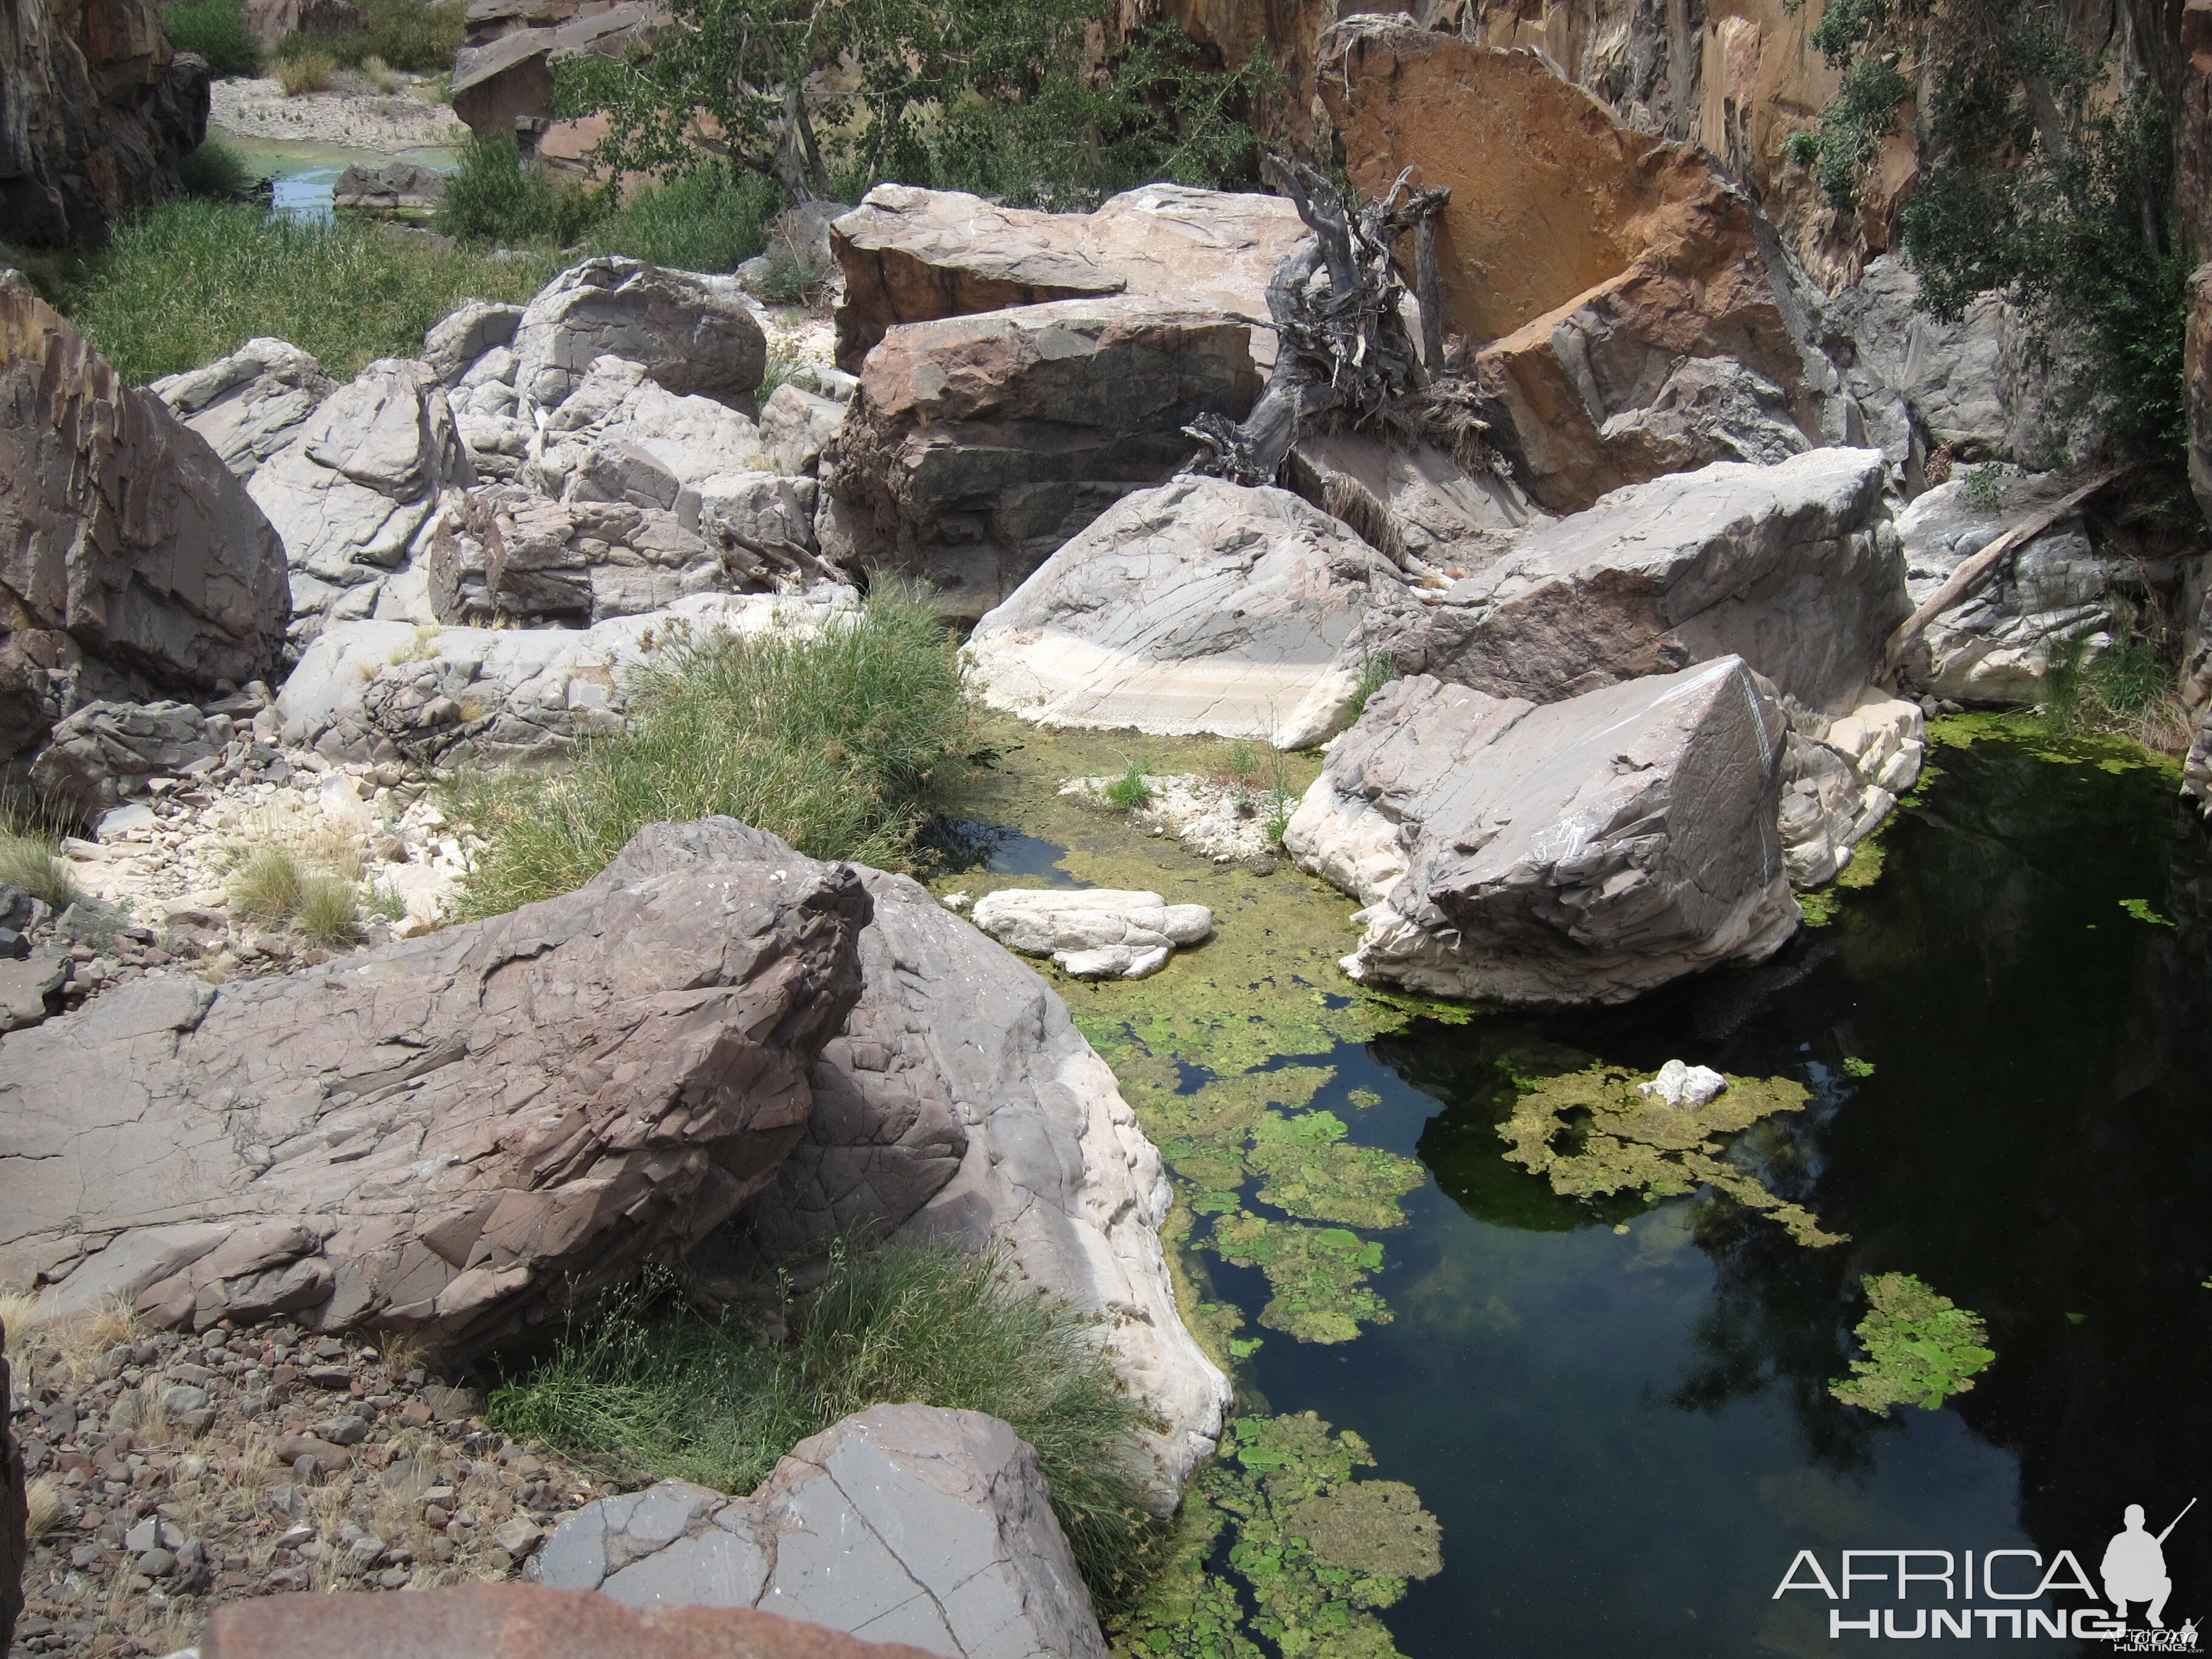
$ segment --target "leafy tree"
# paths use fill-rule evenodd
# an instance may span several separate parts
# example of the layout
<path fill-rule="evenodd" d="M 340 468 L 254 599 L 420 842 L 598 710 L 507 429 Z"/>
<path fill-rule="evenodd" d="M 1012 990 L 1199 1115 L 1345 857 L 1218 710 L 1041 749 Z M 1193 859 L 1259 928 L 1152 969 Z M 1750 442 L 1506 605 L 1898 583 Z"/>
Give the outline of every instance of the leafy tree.
<path fill-rule="evenodd" d="M 1808 166 L 1839 211 L 1852 212 L 1885 143 L 1911 109 L 1922 172 L 1901 215 L 1902 238 L 1921 277 L 1923 307 L 1950 320 L 1984 292 L 1999 290 L 2021 307 L 2048 343 L 2064 335 L 2087 349 L 2094 373 L 2076 396 L 2100 398 L 2116 442 L 2178 490 L 2187 453 L 2182 372 L 2185 261 L 2175 233 L 2172 146 L 2166 110 L 2151 88 L 2106 96 L 2103 65 L 2057 28 L 2050 9 L 2023 0 L 1831 0 L 1812 36 L 1842 82 L 1817 127 L 1792 138 L 1790 154 Z"/>

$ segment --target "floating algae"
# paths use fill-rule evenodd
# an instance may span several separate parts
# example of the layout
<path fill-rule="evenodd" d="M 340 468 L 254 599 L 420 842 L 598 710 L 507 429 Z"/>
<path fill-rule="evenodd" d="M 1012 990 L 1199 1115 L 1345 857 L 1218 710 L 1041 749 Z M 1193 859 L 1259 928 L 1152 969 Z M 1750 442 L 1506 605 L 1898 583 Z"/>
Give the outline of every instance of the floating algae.
<path fill-rule="evenodd" d="M 1346 1122 L 1330 1111 L 1291 1114 L 1265 1113 L 1252 1127 L 1245 1162 L 1261 1179 L 1258 1199 L 1296 1216 L 1348 1225 L 1383 1228 L 1402 1225 L 1405 1218 L 1397 1200 L 1424 1183 L 1425 1177 L 1418 1163 L 1380 1149 L 1346 1144 Z"/>
<path fill-rule="evenodd" d="M 1439 1523 L 1404 1482 L 1353 1480 L 1353 1470 L 1375 1462 L 1364 1441 L 1309 1413 L 1237 1420 L 1224 1437 L 1222 1459 L 1200 1476 L 1184 1510 L 1170 1563 L 1136 1608 L 1114 1621 L 1109 1631 L 1116 1650 L 1139 1659 L 1259 1659 L 1262 1650 L 1245 1634 L 1245 1595 L 1253 1606 L 1249 1625 L 1286 1659 L 1397 1659 L 1395 1642 L 1376 1613 L 1400 1601 L 1409 1581 L 1442 1571 Z M 1226 1575 L 1207 1571 L 1226 1533 Z"/>
<path fill-rule="evenodd" d="M 1820 1246 L 1843 1242 L 1843 1236 L 1825 1232 L 1808 1210 L 1775 1196 L 1755 1176 L 1726 1159 L 1721 1138 L 1737 1134 L 1773 1116 L 1804 1109 L 1811 1097 L 1802 1085 L 1786 1079 L 1733 1079 L 1726 1091 L 1702 1106 L 1674 1105 L 1637 1091 L 1638 1074 L 1622 1067 L 1597 1064 L 1577 1072 L 1522 1083 L 1520 1098 L 1498 1133 L 1508 1143 L 1504 1158 L 1547 1176 L 1554 1190 L 1564 1196 L 1601 1196 L 1635 1189 L 1649 1202 L 1710 1186 L 1781 1223 L 1801 1244 Z"/>
<path fill-rule="evenodd" d="M 1260 1267 L 1267 1276 L 1272 1294 L 1260 1316 L 1261 1324 L 1308 1342 L 1329 1343 L 1352 1340 L 1362 1323 L 1387 1323 L 1393 1316 L 1382 1297 L 1367 1285 L 1367 1277 L 1382 1266 L 1382 1246 L 1344 1228 L 1306 1226 L 1240 1212 L 1216 1219 L 1211 1246 L 1235 1265 Z"/>
<path fill-rule="evenodd" d="M 1987 1346 L 1986 1327 L 1978 1315 L 1959 1307 L 1911 1274 L 1891 1273 L 1865 1276 L 1862 1281 L 1870 1308 L 1855 1332 L 1868 1357 L 1851 1360 L 1852 1377 L 1831 1381 L 1828 1392 L 1838 1400 L 1887 1417 L 1893 1404 L 1912 1404 L 1929 1410 L 1939 1409 L 1950 1395 L 1972 1390 L 1975 1376 L 1996 1357 Z"/>

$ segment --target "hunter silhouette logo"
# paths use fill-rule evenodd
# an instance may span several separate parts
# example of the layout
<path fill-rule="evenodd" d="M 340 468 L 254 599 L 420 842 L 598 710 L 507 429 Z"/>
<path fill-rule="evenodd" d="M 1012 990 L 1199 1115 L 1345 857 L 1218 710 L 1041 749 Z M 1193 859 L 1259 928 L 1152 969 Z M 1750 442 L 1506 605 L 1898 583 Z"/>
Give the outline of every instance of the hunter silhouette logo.
<path fill-rule="evenodd" d="M 2173 1588 L 2164 1555 L 2164 1543 L 2197 1504 L 2193 1497 L 2160 1533 L 2149 1533 L 2142 1504 L 2126 1505 L 2121 1531 L 2112 1535 L 2099 1563 L 2101 1594 L 2073 1551 L 2063 1549 L 2047 1561 L 2038 1550 L 2016 1548 L 1956 1552 L 1935 1548 L 1844 1550 L 1832 1578 L 1814 1550 L 1800 1550 L 1772 1595 L 1808 1591 L 1838 1604 L 1828 1609 L 1831 1640 L 1853 1634 L 1904 1640 L 1928 1638 L 2057 1638 L 2109 1642 L 2116 1652 L 2197 1652 L 2200 1632 L 2194 1618 L 2170 1629 L 2163 1620 Z M 2141 1625 L 2130 1623 L 2130 1608 L 2140 1608 Z M 2058 1604 L 2061 1597 L 2077 1598 L 2078 1605 Z"/>

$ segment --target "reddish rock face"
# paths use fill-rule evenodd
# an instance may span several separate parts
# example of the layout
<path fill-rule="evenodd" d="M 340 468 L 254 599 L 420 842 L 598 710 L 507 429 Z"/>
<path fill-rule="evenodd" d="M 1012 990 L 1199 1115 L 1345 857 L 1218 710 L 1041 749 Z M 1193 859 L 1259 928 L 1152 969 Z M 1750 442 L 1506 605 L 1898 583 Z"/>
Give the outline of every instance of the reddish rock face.
<path fill-rule="evenodd" d="M 677 1607 L 641 1613 L 597 1593 L 511 1583 L 472 1585 L 425 1592 L 283 1595 L 225 1606 L 214 1612 L 200 1646 L 202 1659 L 932 1659 L 907 1644 L 868 1642 L 810 1623 L 742 1607 Z"/>
<path fill-rule="evenodd" d="M 173 53 L 161 23 L 159 0 L 85 0 L 82 4 L 9 6 L 0 15 L 0 222 L 10 241 L 33 246 L 98 245 L 120 215 L 151 204 L 179 189 L 179 161 L 204 137 L 209 110 L 208 66 L 196 56 Z"/>

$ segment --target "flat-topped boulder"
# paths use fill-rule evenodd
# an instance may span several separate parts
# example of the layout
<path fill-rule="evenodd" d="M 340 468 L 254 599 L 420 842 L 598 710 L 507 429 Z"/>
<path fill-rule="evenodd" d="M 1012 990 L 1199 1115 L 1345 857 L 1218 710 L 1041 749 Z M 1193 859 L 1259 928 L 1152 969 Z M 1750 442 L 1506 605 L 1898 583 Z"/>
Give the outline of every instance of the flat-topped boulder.
<path fill-rule="evenodd" d="M 821 458 L 824 507 L 817 525 L 823 555 L 851 570 L 884 564 L 930 583 L 946 612 L 974 618 L 1001 602 L 1053 553 L 1121 496 L 1165 482 L 1197 447 L 1183 429 L 1206 413 L 1241 419 L 1260 391 L 1246 324 L 1172 300 L 1115 295 L 897 325 L 869 356 L 850 410 Z"/>
<path fill-rule="evenodd" d="M 1046 726 L 1135 728 L 1147 732 L 1261 738 L 1290 749 L 1322 741 L 1347 722 L 1358 689 L 1371 612 L 1389 613 L 1392 626 L 1371 625 L 1382 635 L 1412 625 L 1416 605 L 1397 566 L 1340 521 L 1285 491 L 1188 476 L 1125 497 L 1063 546 L 977 624 L 963 655 L 987 703 Z"/>
<path fill-rule="evenodd" d="M 655 382 L 671 392 L 732 403 L 750 397 L 760 384 L 766 363 L 766 337 L 741 300 L 690 273 L 669 270 L 624 256 L 595 256 L 559 274 L 527 306 L 513 336 L 517 391 L 533 405 L 550 410 L 563 403 L 600 356 L 611 356 L 641 365 Z"/>
<path fill-rule="evenodd" d="M 149 388 L 209 443 L 234 476 L 245 480 L 292 440 L 301 424 L 337 388 L 337 383 L 312 356 L 280 339 L 257 337 L 233 353 L 200 368 L 154 380 Z"/>
<path fill-rule="evenodd" d="M 830 226 L 830 243 L 847 283 L 836 317 L 838 362 L 856 374 L 868 351 L 895 325 L 1063 300 L 1123 294 L 1164 298 L 1267 328 L 1270 318 L 1265 291 L 1277 267 L 1309 234 L 1289 200 L 1153 183 L 1112 198 L 1091 214 L 1062 214 L 1002 207 L 971 195 L 885 183 Z M 1270 332 L 1261 359 L 1273 361 Z"/>
<path fill-rule="evenodd" d="M 1385 685 L 1338 744 L 1287 826 L 1284 842 L 1297 862 L 1362 901 L 1363 938 L 1343 965 L 1352 977 L 1445 996 L 1532 1006 L 1619 1002 L 1705 967 L 1770 955 L 1799 921 L 1776 826 L 1785 720 L 1770 688 L 1733 655 L 1672 674 L 1630 680 L 1543 707 L 1419 675 Z"/>
<path fill-rule="evenodd" d="M 762 1188 L 803 1131 L 813 1101 L 807 1074 L 860 991 L 856 945 L 871 906 L 853 868 L 805 860 L 769 836 L 735 840 L 703 861 L 680 848 L 682 825 L 644 830 L 601 875 L 574 893 L 281 977 L 220 985 L 170 977 L 141 979 L 0 1045 L 0 1288 L 43 1291 L 65 1312 L 123 1297 L 153 1325 L 198 1328 L 286 1313 L 316 1329 L 410 1331 L 433 1350 L 464 1356 L 550 1319 L 651 1261 L 682 1255 Z"/>
<path fill-rule="evenodd" d="M 1836 708 L 1875 677 L 1887 635 L 1908 614 L 1903 555 L 1884 500 L 1885 460 L 1879 451 L 1825 448 L 1768 467 L 1728 462 L 1620 489 L 1589 510 L 1532 532 L 1486 571 L 1455 585 L 1397 647 L 1398 666 L 1502 696 L 1550 702 L 1612 684 L 1736 654 L 1781 690 L 1814 708 Z"/>

